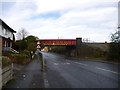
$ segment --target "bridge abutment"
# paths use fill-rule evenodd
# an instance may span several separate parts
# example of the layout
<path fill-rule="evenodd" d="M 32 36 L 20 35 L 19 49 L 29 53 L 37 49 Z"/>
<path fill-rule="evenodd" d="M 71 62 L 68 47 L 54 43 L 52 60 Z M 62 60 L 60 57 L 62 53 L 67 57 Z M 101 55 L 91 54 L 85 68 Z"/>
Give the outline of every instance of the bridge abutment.
<path fill-rule="evenodd" d="M 82 38 L 76 38 L 76 55 L 79 56 L 80 54 L 80 50 L 82 43 Z"/>

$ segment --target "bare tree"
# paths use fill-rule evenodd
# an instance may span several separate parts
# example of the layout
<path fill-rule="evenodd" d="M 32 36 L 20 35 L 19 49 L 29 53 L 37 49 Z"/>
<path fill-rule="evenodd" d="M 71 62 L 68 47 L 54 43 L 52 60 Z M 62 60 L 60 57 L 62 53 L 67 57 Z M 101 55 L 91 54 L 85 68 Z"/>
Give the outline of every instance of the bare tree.
<path fill-rule="evenodd" d="M 17 34 L 17 38 L 20 40 L 24 39 L 28 34 L 27 30 L 26 30 L 23 28 L 21 29 L 20 30 Z"/>

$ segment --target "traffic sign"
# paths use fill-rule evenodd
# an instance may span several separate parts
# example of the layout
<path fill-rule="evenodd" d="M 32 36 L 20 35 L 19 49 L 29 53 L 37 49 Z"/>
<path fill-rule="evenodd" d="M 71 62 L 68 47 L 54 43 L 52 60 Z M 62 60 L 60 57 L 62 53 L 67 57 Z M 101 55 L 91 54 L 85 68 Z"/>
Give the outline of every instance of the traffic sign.
<path fill-rule="evenodd" d="M 40 42 L 40 41 L 38 41 L 37 43 L 39 46 Z"/>
<path fill-rule="evenodd" d="M 38 50 L 40 47 L 41 49 L 40 45 L 37 45 Z"/>

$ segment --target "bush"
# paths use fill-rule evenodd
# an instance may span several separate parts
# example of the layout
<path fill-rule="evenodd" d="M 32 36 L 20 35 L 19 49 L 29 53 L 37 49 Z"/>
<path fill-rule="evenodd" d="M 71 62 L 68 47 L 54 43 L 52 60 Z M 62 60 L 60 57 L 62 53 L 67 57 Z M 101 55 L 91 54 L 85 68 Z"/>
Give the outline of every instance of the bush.
<path fill-rule="evenodd" d="M 3 51 L 2 54 L 4 56 L 9 57 L 11 53 L 10 51 Z"/>
<path fill-rule="evenodd" d="M 109 46 L 109 48 L 108 59 L 114 61 L 120 62 L 120 31 L 117 31 L 111 35 L 111 42 Z"/>
<path fill-rule="evenodd" d="M 11 65 L 12 62 L 11 61 L 8 57 L 3 56 L 1 57 L 0 58 L 0 64 L 2 64 L 2 68 L 6 67 L 7 66 Z"/>
<path fill-rule="evenodd" d="M 106 53 L 108 52 L 103 51 L 101 48 L 88 45 L 84 44 L 82 44 L 80 48 L 80 55 L 78 56 L 83 57 L 88 57 L 93 58 L 106 57 Z"/>
<path fill-rule="evenodd" d="M 29 61 L 29 56 L 23 53 L 24 54 L 11 54 L 10 58 L 14 63 L 21 64 L 27 64 L 30 60 Z"/>
<path fill-rule="evenodd" d="M 11 54 L 11 56 L 14 56 L 22 58 L 27 57 L 29 56 L 25 54 Z"/>
<path fill-rule="evenodd" d="M 112 60 L 120 62 L 119 59 L 120 61 L 120 43 L 116 43 L 112 42 L 114 43 L 110 43 L 109 49 L 108 58 L 110 60 Z"/>
<path fill-rule="evenodd" d="M 30 51 L 26 50 L 25 50 L 20 53 L 24 54 L 29 55 Z"/>

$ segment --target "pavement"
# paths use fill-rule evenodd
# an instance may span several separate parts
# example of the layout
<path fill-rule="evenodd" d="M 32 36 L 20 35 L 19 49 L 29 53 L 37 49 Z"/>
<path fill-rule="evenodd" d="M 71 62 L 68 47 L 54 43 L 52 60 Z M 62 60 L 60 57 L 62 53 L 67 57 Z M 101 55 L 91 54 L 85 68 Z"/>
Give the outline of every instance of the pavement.
<path fill-rule="evenodd" d="M 5 85 L 4 88 L 117 88 L 119 87 L 118 83 L 120 80 L 120 74 L 118 70 L 118 69 L 120 65 L 119 64 L 115 64 L 104 62 L 106 63 L 91 61 L 92 60 L 76 59 L 72 58 L 61 55 L 48 52 L 42 52 L 43 55 L 46 62 L 46 72 L 41 72 L 41 67 L 37 57 L 28 64 L 29 65 L 22 66 L 14 65 L 14 79 Z"/>

